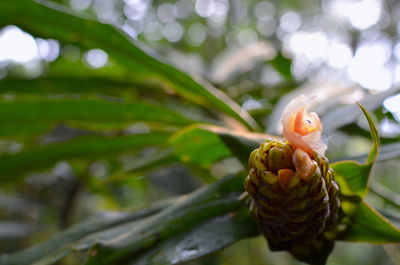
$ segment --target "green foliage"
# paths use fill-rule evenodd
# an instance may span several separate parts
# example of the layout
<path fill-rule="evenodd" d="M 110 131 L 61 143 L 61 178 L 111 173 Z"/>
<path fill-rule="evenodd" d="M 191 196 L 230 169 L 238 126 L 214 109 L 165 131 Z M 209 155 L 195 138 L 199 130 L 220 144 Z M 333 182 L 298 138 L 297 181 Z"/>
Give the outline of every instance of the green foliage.
<path fill-rule="evenodd" d="M 348 227 L 339 237 L 341 240 L 376 243 L 380 244 L 385 243 L 400 243 L 400 230 L 394 226 L 387 220 L 362 200 L 366 195 L 368 188 L 368 181 L 372 167 L 378 155 L 378 131 L 374 121 L 371 116 L 362 105 L 358 105 L 367 119 L 373 141 L 373 145 L 364 165 L 351 161 L 337 162 L 331 166 L 335 170 L 336 178 L 340 185 L 342 198 L 342 207 L 346 220 Z"/>
<path fill-rule="evenodd" d="M 240 239 L 254 236 L 258 234 L 256 223 L 248 216 L 248 211 L 242 210 L 233 214 L 227 214 L 210 219 L 179 235 L 168 240 L 156 247 L 140 255 L 129 264 L 135 265 L 158 264 L 178 264 L 200 258 L 210 253 L 216 252 Z"/>
<path fill-rule="evenodd" d="M 250 116 L 245 112 L 241 112 L 239 106 L 229 98 L 201 79 L 197 80 L 173 67 L 149 55 L 141 50 L 138 46 L 134 45 L 133 41 L 116 30 L 110 25 L 105 24 L 69 14 L 72 12 L 50 2 L 44 1 L 40 4 L 30 0 L 25 0 L 16 2 L 4 2 L 0 4 L 0 9 L 4 15 L 0 19 L 0 25 L 14 24 L 40 37 L 47 38 L 55 38 L 64 43 L 75 44 L 85 49 L 98 48 L 104 49 L 116 60 L 124 66 L 126 66 L 128 71 L 134 71 L 138 73 L 134 77 L 140 77 L 140 81 L 146 78 L 154 78 L 159 80 L 166 88 L 171 89 L 186 99 L 207 106 L 212 106 L 234 117 L 250 128 L 257 128 L 258 126 Z"/>
<path fill-rule="evenodd" d="M 349 196 L 356 195 L 362 197 L 366 195 L 367 191 L 367 187 L 369 176 L 371 171 L 372 165 L 363 165 L 353 161 L 343 161 L 332 164 L 332 168 L 333 168 L 336 174 L 335 176 L 340 186 L 341 193 Z"/>
<path fill-rule="evenodd" d="M 345 230 L 339 238 L 341 240 L 361 242 L 366 242 L 378 244 L 396 243 L 400 243 L 400 230 L 394 226 L 385 218 L 374 210 L 369 205 L 362 201 L 357 202 L 344 200 L 342 208 L 345 214 L 348 216 L 349 228 Z"/>
<path fill-rule="evenodd" d="M 229 149 L 224 145 L 216 134 L 208 130 L 204 130 L 200 127 L 195 126 L 193 127 L 189 127 L 179 132 L 170 138 L 170 143 L 174 148 L 176 154 L 183 162 L 194 163 L 198 164 L 202 166 L 208 166 L 217 161 L 223 158 L 231 156 Z"/>
<path fill-rule="evenodd" d="M 114 227 L 135 222 L 139 220 L 155 214 L 173 202 L 171 201 L 162 201 L 146 209 L 130 212 L 126 211 L 117 213 L 113 212 L 99 214 L 79 224 L 72 227 L 67 230 L 56 235 L 47 241 L 24 250 L 15 254 L 6 256 L 2 256 L 0 260 L 1 264 L 30 264 L 34 263 L 39 264 L 53 264 L 74 249 L 84 249 L 87 244 L 100 236 L 102 233 L 96 234 L 96 233 L 110 230 Z M 86 237 L 86 239 L 81 240 Z"/>
<path fill-rule="evenodd" d="M 72 158 L 76 159 L 83 158 L 90 158 L 88 159 L 107 157 L 113 156 L 118 153 L 163 143 L 167 139 L 167 135 L 163 133 L 148 133 L 118 137 L 108 136 L 93 136 L 87 137 L 83 136 L 79 138 L 63 143 L 56 143 L 43 146 L 33 147 L 13 155 L 6 155 L 0 156 L 0 164 L 3 176 L 0 181 L 1 182 L 17 181 L 22 177 L 24 173 L 34 170 L 39 170 L 44 169 L 52 165 L 59 160 Z"/>
<path fill-rule="evenodd" d="M 103 196 L 117 211 L 98 214 L 74 225 L 37 244 L 15 253 L 0 255 L 0 265 L 53 264 L 76 252 L 84 253 L 87 264 L 178 264 L 198 259 L 218 251 L 240 240 L 258 235 L 257 225 L 238 198 L 244 190 L 242 182 L 247 173 L 249 154 L 269 137 L 278 137 L 258 132 L 275 130 L 261 126 L 268 117 L 270 124 L 277 123 L 284 94 L 298 86 L 291 74 L 291 61 L 280 53 L 270 63 L 290 85 L 283 83 L 274 90 L 250 89 L 246 95 L 243 88 L 236 94 L 228 89 L 226 94 L 198 76 L 194 77 L 178 69 L 125 34 L 121 29 L 74 12 L 63 6 L 47 1 L 0 1 L 0 26 L 13 24 L 37 37 L 57 39 L 63 45 L 75 45 L 83 50 L 100 48 L 110 56 L 110 63 L 102 70 L 87 69 L 84 65 L 63 61 L 62 57 L 49 65 L 49 73 L 33 80 L 13 76 L 0 80 L 0 143 L 12 147 L 0 149 L 0 185 L 18 194 L 18 186 L 35 184 L 35 173 L 51 169 L 61 161 L 73 166 L 74 176 L 90 196 Z M 366 96 L 359 106 L 367 119 L 373 142 L 370 152 L 359 157 L 366 160 L 365 164 L 345 160 L 332 164 L 340 189 L 344 228 L 336 239 L 347 241 L 378 243 L 400 243 L 400 231 L 363 200 L 368 194 L 368 182 L 375 162 L 399 157 L 398 144 L 395 139 L 383 146 L 378 158 L 379 134 L 372 117 L 368 112 L 380 107 L 383 100 L 398 90 L 390 90 L 379 94 Z M 175 172 L 169 173 L 167 179 L 160 186 L 172 183 L 171 175 L 178 178 L 177 183 L 191 180 L 207 184 L 189 194 L 156 203 L 137 211 L 120 209 L 116 202 L 130 189 L 136 188 L 133 180 L 146 179 L 146 186 L 160 167 L 165 174 L 169 166 L 181 165 L 184 169 L 183 179 Z M 333 133 L 355 124 L 361 113 L 354 111 L 356 105 L 346 105 L 327 112 L 322 118 L 326 132 Z M 254 112 L 255 119 L 239 105 L 242 98 L 265 96 L 271 100 L 268 111 Z M 134 193 L 132 201 L 147 202 L 168 196 L 160 189 L 142 188 L 143 197 Z M 228 157 L 243 165 L 232 174 L 229 164 L 221 174 L 218 170 Z M 365 136 L 368 130 L 358 127 L 359 134 Z M 95 170 L 100 165 L 105 167 L 103 175 Z M 396 205 L 389 195 L 384 199 Z M 93 213 L 100 207 L 90 205 Z M 48 176 L 55 178 L 54 174 L 47 172 Z M 61 130 L 63 135 L 57 135 L 57 130 Z M 14 143 L 18 150 L 12 149 Z"/>
<path fill-rule="evenodd" d="M 52 124 L 57 123 L 70 123 L 74 121 L 105 122 L 109 121 L 114 123 L 131 121 L 150 121 L 175 125 L 187 125 L 196 121 L 194 121 L 186 118 L 181 114 L 159 106 L 140 103 L 131 103 L 127 104 L 123 103 L 104 102 L 97 100 L 42 100 L 28 101 L 23 100 L 16 102 L 3 102 L 0 108 L 0 122 L 5 125 L 14 124 L 33 124 L 48 123 Z M 8 113 L 13 113 L 11 118 Z"/>
<path fill-rule="evenodd" d="M 368 156 L 364 165 L 358 163 L 354 161 L 343 161 L 332 164 L 332 168 L 335 170 L 337 181 L 339 182 L 341 189 L 341 193 L 348 196 L 356 195 L 362 198 L 366 195 L 368 187 L 367 188 L 369 178 L 373 164 L 378 156 L 378 147 L 379 143 L 378 132 L 375 123 L 370 115 L 367 111 L 361 104 L 357 103 L 360 108 L 367 119 L 373 141 L 373 145 Z"/>
<path fill-rule="evenodd" d="M 356 104 L 360 107 L 364 114 L 368 122 L 372 138 L 373 142 L 373 145 L 368 156 L 367 161 L 366 159 L 366 164 L 373 164 L 375 161 L 378 155 L 378 147 L 379 143 L 378 130 L 371 116 L 368 112 L 363 106 L 358 103 Z"/>
<path fill-rule="evenodd" d="M 242 184 L 240 178 L 236 177 L 228 177 L 194 193 L 187 198 L 180 201 L 156 215 L 150 218 L 145 220 L 138 226 L 131 227 L 111 237 L 114 240 L 101 240 L 96 242 L 94 246 L 90 249 L 89 257 L 86 264 L 109 264 L 116 263 L 143 251 L 147 247 L 152 246 L 164 239 L 170 236 L 212 217 L 235 210 L 242 205 L 237 199 L 240 194 Z"/>

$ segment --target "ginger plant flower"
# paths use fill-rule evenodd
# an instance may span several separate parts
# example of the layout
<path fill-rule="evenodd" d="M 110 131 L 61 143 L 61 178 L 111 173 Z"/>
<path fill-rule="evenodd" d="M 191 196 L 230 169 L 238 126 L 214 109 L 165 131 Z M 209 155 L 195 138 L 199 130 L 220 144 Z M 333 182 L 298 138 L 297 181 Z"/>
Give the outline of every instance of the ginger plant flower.
<path fill-rule="evenodd" d="M 257 220 L 260 231 L 266 238 L 271 250 L 287 250 L 300 260 L 307 261 L 320 251 L 330 251 L 333 247 L 333 242 L 328 236 L 335 232 L 339 216 L 340 203 L 339 196 L 339 187 L 334 179 L 334 171 L 330 168 L 328 160 L 324 155 L 327 146 L 321 140 L 322 126 L 317 114 L 307 112 L 307 105 L 309 98 L 305 96 L 300 96 L 289 103 L 283 112 L 281 120 L 285 139 L 268 139 L 257 149 L 252 152 L 249 159 L 250 171 L 244 182 L 246 191 L 243 196 L 252 216 Z"/>
<path fill-rule="evenodd" d="M 321 138 L 322 130 L 322 125 L 317 114 L 313 112 L 309 113 L 307 111 L 307 106 L 312 98 L 302 95 L 293 100 L 287 105 L 282 114 L 281 121 L 284 137 L 293 147 L 295 149 L 299 148 L 306 152 L 311 156 L 314 151 L 321 155 L 324 155 L 327 147 L 323 142 Z"/>

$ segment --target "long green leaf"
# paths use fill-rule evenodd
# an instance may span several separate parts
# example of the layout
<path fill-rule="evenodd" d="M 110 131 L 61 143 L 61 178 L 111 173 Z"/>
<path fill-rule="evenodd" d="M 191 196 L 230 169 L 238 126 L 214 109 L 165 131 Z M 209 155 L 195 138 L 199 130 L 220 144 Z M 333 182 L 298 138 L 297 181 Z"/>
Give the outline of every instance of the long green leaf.
<path fill-rule="evenodd" d="M 244 238 L 255 236 L 259 234 L 255 221 L 248 215 L 248 211 L 232 214 L 228 214 L 216 217 L 198 225 L 186 232 L 170 239 L 162 243 L 140 255 L 132 261 L 127 264 L 131 265 L 156 265 L 179 264 L 197 259 L 220 250 L 233 243 Z"/>
<path fill-rule="evenodd" d="M 28 124 L 27 123 L 21 124 L 8 124 L 5 126 L 0 126 L 0 137 L 3 138 L 7 138 L 18 139 L 18 138 L 23 136 L 27 136 L 31 139 L 38 135 L 39 135 L 51 130 L 54 126 L 51 124 L 47 123 L 43 123 L 37 122 L 38 123 L 34 123 Z"/>
<path fill-rule="evenodd" d="M 395 227 L 387 220 L 363 201 L 357 202 L 352 202 L 346 201 L 342 203 L 342 208 L 345 213 L 350 219 L 349 227 L 346 230 L 339 238 L 340 240 L 373 243 L 379 244 L 396 243 L 400 243 L 400 230 Z"/>
<path fill-rule="evenodd" d="M 131 223 L 157 213 L 166 207 L 172 204 L 174 200 L 168 200 L 157 203 L 152 206 L 145 209 L 131 212 L 107 212 L 96 215 L 89 219 L 55 235 L 48 240 L 39 244 L 30 247 L 24 250 L 14 253 L 0 255 L 0 265 L 25 265 L 36 263 L 34 264 L 46 265 L 53 264 L 61 258 L 69 253 L 75 244 L 79 244 L 78 240 L 88 236 L 94 233 L 99 232 L 128 223 Z"/>
<path fill-rule="evenodd" d="M 65 122 L 73 120 L 76 121 L 90 121 L 101 122 L 110 121 L 114 122 L 155 121 L 169 124 L 186 125 L 195 122 L 176 112 L 167 109 L 160 106 L 155 106 L 143 103 L 123 103 L 95 100 L 42 100 L 40 101 L 22 101 L 4 102 L 0 103 L 0 122 L 4 127 L 8 124 L 48 123 Z"/>
<path fill-rule="evenodd" d="M 195 163 L 203 166 L 207 166 L 219 160 L 233 155 L 237 157 L 242 163 L 244 167 L 248 167 L 248 159 L 251 152 L 267 139 L 274 136 L 263 134 L 237 131 L 221 127 L 201 124 L 202 125 L 192 125 L 174 134 L 169 141 L 171 145 L 175 148 L 175 152 L 179 158 L 180 157 L 183 162 Z"/>
<path fill-rule="evenodd" d="M 240 207 L 241 203 L 237 199 L 243 189 L 242 183 L 242 179 L 237 177 L 227 177 L 202 189 L 192 194 L 186 199 L 179 202 L 134 227 L 128 229 L 118 236 L 114 236 L 112 240 L 99 240 L 91 249 L 86 264 L 94 264 L 98 265 L 109 264 L 118 264 L 127 258 L 132 257 L 140 253 L 145 249 L 158 243 L 162 240 L 184 231 L 190 227 L 211 218 L 234 210 Z"/>
<path fill-rule="evenodd" d="M 49 167 L 58 161 L 63 159 L 84 158 L 99 158 L 111 156 L 117 153 L 125 152 L 140 148 L 147 146 L 159 145 L 167 139 L 168 135 L 163 133 L 146 133 L 126 136 L 85 136 L 66 142 L 30 148 L 19 153 L 11 155 L 6 155 L 0 156 L 0 183 L 16 181 L 22 178 L 23 174 L 31 171 L 44 169 Z"/>
<path fill-rule="evenodd" d="M 207 167 L 221 159 L 234 155 L 242 162 L 244 167 L 248 167 L 248 158 L 251 152 L 261 144 L 266 139 L 271 136 L 263 134 L 245 132 L 241 132 L 211 125 L 196 124 L 183 129 L 171 136 L 168 142 L 169 148 L 158 151 L 150 157 L 139 159 L 125 167 L 114 175 L 113 179 L 123 178 L 126 172 L 141 172 L 154 166 L 162 165 L 168 163 L 180 161 L 196 166 Z"/>
<path fill-rule="evenodd" d="M 35 35 L 46 38 L 54 38 L 59 40 L 64 43 L 74 43 L 87 49 L 100 48 L 104 50 L 120 63 L 128 67 L 133 75 L 148 75 L 149 78 L 157 78 L 162 81 L 164 85 L 175 91 L 188 100 L 193 101 L 206 106 L 212 106 L 237 119 L 249 128 L 258 129 L 257 123 L 252 119 L 250 115 L 241 109 L 237 104 L 224 94 L 198 77 L 194 78 L 167 64 L 158 60 L 144 52 L 126 35 L 120 32 L 110 25 L 104 24 L 98 22 L 73 15 L 72 11 L 63 7 L 47 1 L 40 1 L 42 4 L 29 0 L 21 0 L 17 1 L 0 1 L 0 11 L 2 15 L 0 18 L 0 25 L 14 24 Z"/>
<path fill-rule="evenodd" d="M 132 173 L 137 176 L 142 175 L 142 176 L 149 172 L 166 165 L 178 162 L 179 160 L 174 154 L 173 150 L 170 148 L 159 148 L 153 153 L 149 155 L 144 157 L 140 157 L 134 160 L 125 163 L 119 171 L 113 173 L 102 182 L 103 184 L 120 180 L 128 177 L 132 177 Z"/>
<path fill-rule="evenodd" d="M 68 77 L 50 77 L 34 79 L 16 79 L 9 78 L 0 80 L 0 93 L 15 94 L 63 94 L 61 93 L 70 94 L 81 94 L 90 93 L 95 94 L 118 95 L 128 92 L 132 94 L 139 89 L 133 83 L 115 81 L 107 78 L 91 77 L 80 77 L 70 76 Z"/>

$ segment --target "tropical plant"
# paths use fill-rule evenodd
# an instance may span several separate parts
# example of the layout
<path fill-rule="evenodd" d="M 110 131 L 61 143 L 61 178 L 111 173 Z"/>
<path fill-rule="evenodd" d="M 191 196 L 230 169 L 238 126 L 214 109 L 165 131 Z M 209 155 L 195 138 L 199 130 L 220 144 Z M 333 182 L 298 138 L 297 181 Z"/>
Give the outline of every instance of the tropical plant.
<path fill-rule="evenodd" d="M 289 79 L 286 87 L 275 87 L 276 91 L 282 91 L 273 100 L 275 108 L 250 114 L 224 92 L 200 77 L 188 74 L 173 66 L 115 27 L 84 16 L 52 2 L 21 0 L 0 2 L 0 26 L 15 25 L 37 37 L 57 40 L 63 45 L 73 45 L 83 50 L 101 49 L 109 55 L 109 65 L 98 70 L 90 69 L 78 62 L 73 63 L 61 58 L 48 66 L 48 74 L 34 79 L 23 79 L 17 76 L 8 77 L 0 81 L 2 99 L 0 105 L 0 136 L 3 142 L 20 148 L 0 156 L 1 185 L 11 193 L 34 186 L 40 172 L 47 172 L 62 160 L 77 178 L 76 185 L 85 187 L 89 195 L 104 194 L 111 197 L 119 195 L 112 192 L 113 188 L 120 191 L 121 187 L 148 192 L 136 180 L 157 170 L 167 170 L 171 164 L 184 166 L 184 177 L 205 183 L 202 187 L 186 195 L 161 200 L 138 210 L 126 210 L 121 206 L 118 211 L 98 213 L 53 235 L 48 239 L 20 251 L 0 255 L 0 264 L 53 264 L 72 253 L 83 252 L 85 264 L 178 264 L 198 259 L 220 250 L 242 239 L 254 237 L 260 234 L 256 221 L 251 217 L 245 204 L 237 199 L 244 191 L 243 181 L 249 172 L 250 153 L 267 139 L 276 136 L 265 134 L 265 117 L 269 117 L 269 126 L 276 127 L 282 107 L 293 94 L 285 94 L 301 84 Z M 331 165 L 340 188 L 339 195 L 343 216 L 338 226 L 343 229 L 332 236 L 331 240 L 381 244 L 400 243 L 400 231 L 364 200 L 369 190 L 368 182 L 374 163 L 398 157 L 399 153 L 397 139 L 382 138 L 383 145 L 378 157 L 379 141 L 378 130 L 368 110 L 379 114 L 382 101 L 394 90 L 376 95 L 367 95 L 360 103 L 360 112 L 355 104 L 338 106 L 321 116 L 326 132 L 340 131 L 368 137 L 368 130 L 356 123 L 363 112 L 372 136 L 372 147 L 369 153 L 350 160 L 339 155 Z M 371 185 L 373 193 L 387 203 L 399 209 L 397 195 L 380 187 L 375 180 Z M 331 250 L 316 254 L 306 262 L 317 264 L 324 263 Z M 274 64 L 277 70 L 286 68 L 290 61 L 279 54 Z M 95 167 L 106 164 L 106 176 L 96 177 Z M 251 93 L 263 93 L 258 90 Z"/>

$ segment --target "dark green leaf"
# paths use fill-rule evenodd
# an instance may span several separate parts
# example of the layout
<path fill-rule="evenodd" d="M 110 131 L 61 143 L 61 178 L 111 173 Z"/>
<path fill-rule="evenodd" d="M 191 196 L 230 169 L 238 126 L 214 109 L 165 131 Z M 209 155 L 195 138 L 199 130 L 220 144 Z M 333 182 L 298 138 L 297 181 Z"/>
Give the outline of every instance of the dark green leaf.
<path fill-rule="evenodd" d="M 141 103 L 124 103 L 94 100 L 57 100 L 53 101 L 47 100 L 39 101 L 24 101 L 4 102 L 0 104 L 0 122 L 4 127 L 8 124 L 23 124 L 68 122 L 72 120 L 79 121 L 108 122 L 106 121 L 117 122 L 154 121 L 170 124 L 184 125 L 194 123 L 179 113 L 166 109 L 161 106 L 157 106 Z"/>
<path fill-rule="evenodd" d="M 44 123 L 36 122 L 38 123 L 28 124 L 8 124 L 5 126 L 0 126 L 0 137 L 3 138 L 9 138 L 18 139 L 18 138 L 23 136 L 27 136 L 32 139 L 34 136 L 42 134 L 48 131 L 54 127 L 52 124 Z"/>
<path fill-rule="evenodd" d="M 90 93 L 94 94 L 121 95 L 128 92 L 132 94 L 139 89 L 138 87 L 130 83 L 117 81 L 105 78 L 93 77 L 79 77 L 71 76 L 69 77 L 50 77 L 34 79 L 6 79 L 0 80 L 0 93 L 9 94 L 45 94 L 86 94 Z"/>
<path fill-rule="evenodd" d="M 371 164 L 365 165 L 360 164 L 354 161 L 342 161 L 331 164 L 332 169 L 335 171 L 335 180 L 339 183 L 340 189 L 341 194 L 348 195 L 348 196 L 355 195 L 362 197 L 366 195 L 368 188 L 368 181 L 370 173 L 372 166 Z"/>
<path fill-rule="evenodd" d="M 400 230 L 395 227 L 387 220 L 363 201 L 357 202 L 343 201 L 342 206 L 343 210 L 350 220 L 349 226 L 339 238 L 340 240 L 373 243 L 379 244 L 394 243 L 400 243 Z"/>
<path fill-rule="evenodd" d="M 102 182 L 103 184 L 120 180 L 128 177 L 132 177 L 132 173 L 134 173 L 134 176 L 144 175 L 148 172 L 155 170 L 160 167 L 179 161 L 174 155 L 173 149 L 168 148 L 159 148 L 159 149 L 154 151 L 154 152 L 147 156 L 139 157 L 125 164 L 122 169 L 112 174 L 103 181 Z"/>
<path fill-rule="evenodd" d="M 162 243 L 140 255 L 128 264 L 130 265 L 156 265 L 179 264 L 203 257 L 204 256 L 216 252 L 233 243 L 244 238 L 255 236 L 259 234 L 255 221 L 248 215 L 248 211 L 236 213 L 232 213 L 217 217 L 206 221 L 185 232 Z"/>
<path fill-rule="evenodd" d="M 123 260 L 143 252 L 143 249 L 148 248 L 158 243 L 162 240 L 184 231 L 190 227 L 211 218 L 234 210 L 240 207 L 241 203 L 237 199 L 243 189 L 242 183 L 242 179 L 238 177 L 227 177 L 221 180 L 195 192 L 185 199 L 167 208 L 158 214 L 153 216 L 136 226 L 128 229 L 118 236 L 115 235 L 112 240 L 100 240 L 91 248 L 88 259 L 86 264 L 94 264 L 98 265 L 107 264 L 118 264 Z"/>
<path fill-rule="evenodd" d="M 285 78 L 287 79 L 291 79 L 292 77 L 291 68 L 292 60 L 285 57 L 280 53 L 278 53 L 278 54 L 273 60 L 269 62 L 275 69 L 277 71 Z"/>
<path fill-rule="evenodd" d="M 123 172 L 133 172 L 142 171 L 150 169 L 155 169 L 157 166 L 162 165 L 166 163 L 172 162 L 176 162 L 176 160 L 173 156 L 173 152 L 174 151 L 169 148 L 164 148 L 159 150 L 147 157 L 141 157 L 137 159 L 122 169 Z"/>
<path fill-rule="evenodd" d="M 20 180 L 22 174 L 30 171 L 44 169 L 52 165 L 56 162 L 63 159 L 84 158 L 100 158 L 114 155 L 118 153 L 129 151 L 147 146 L 158 145 L 162 143 L 167 139 L 168 135 L 163 133 L 147 133 L 124 136 L 85 136 L 66 142 L 35 147 L 13 155 L 6 155 L 0 156 L 0 164 L 1 172 L 0 183 Z"/>
<path fill-rule="evenodd" d="M 163 201 L 164 202 L 157 203 L 150 207 L 145 209 L 132 212 L 106 212 L 95 216 L 64 231 L 57 234 L 45 242 L 30 247 L 22 251 L 11 254 L 4 254 L 0 256 L 0 265 L 26 265 L 34 263 L 42 265 L 53 264 L 61 258 L 69 253 L 75 244 L 79 244 L 78 240 L 94 233 L 102 231 L 141 219 L 159 212 L 167 206 L 173 203 L 173 200 Z"/>
<path fill-rule="evenodd" d="M 208 107 L 212 106 L 224 112 L 240 121 L 249 128 L 257 129 L 258 127 L 256 122 L 232 100 L 220 91 L 215 88 L 198 77 L 195 79 L 191 76 L 158 60 L 142 51 L 129 37 L 120 32 L 110 25 L 103 24 L 98 22 L 73 15 L 72 11 L 63 7 L 47 1 L 40 1 L 42 4 L 29 0 L 21 0 L 17 1 L 0 1 L 0 11 L 2 15 L 0 18 L 0 25 L 4 25 L 13 24 L 37 36 L 57 39 L 64 43 L 71 43 L 76 44 L 86 49 L 99 48 L 103 49 L 117 61 L 122 64 L 130 68 L 132 75 L 135 75 L 142 79 L 146 76 L 149 78 L 156 78 L 162 82 L 165 86 L 175 91 L 183 97 L 189 100 L 203 105 Z"/>

